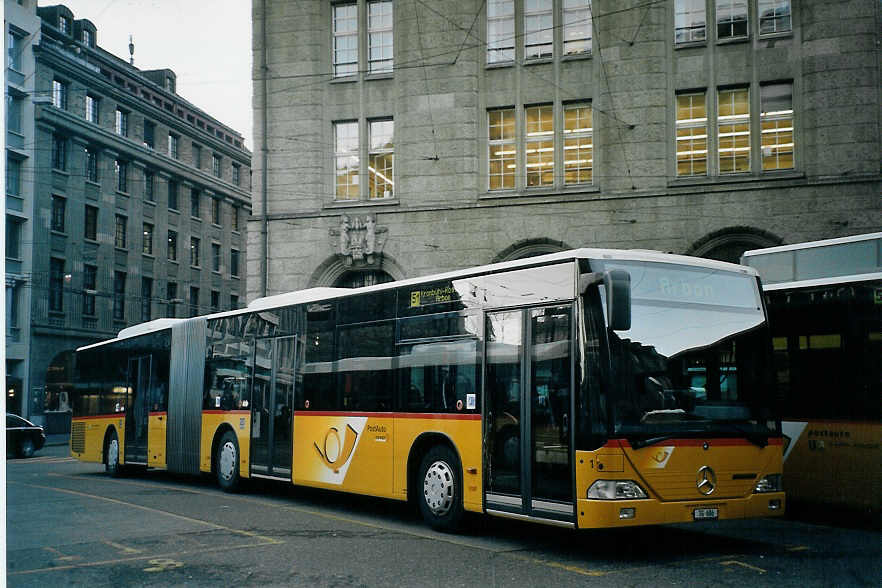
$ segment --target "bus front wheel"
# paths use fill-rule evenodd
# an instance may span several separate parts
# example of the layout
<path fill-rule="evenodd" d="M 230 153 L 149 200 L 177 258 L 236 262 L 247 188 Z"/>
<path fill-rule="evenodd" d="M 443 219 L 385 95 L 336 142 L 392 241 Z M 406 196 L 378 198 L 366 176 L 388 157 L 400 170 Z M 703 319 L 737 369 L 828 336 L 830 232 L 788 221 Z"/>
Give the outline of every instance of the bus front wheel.
<path fill-rule="evenodd" d="M 108 474 L 113 477 L 118 477 L 121 472 L 121 467 L 119 462 L 120 452 L 120 445 L 116 431 L 112 431 L 108 440 L 107 443 L 105 455 L 105 469 Z"/>
<path fill-rule="evenodd" d="M 460 525 L 463 515 L 462 478 L 458 460 L 454 452 L 446 446 L 440 445 L 431 448 L 422 459 L 417 480 L 418 486 L 418 499 L 421 515 L 428 524 L 436 530 L 447 531 L 456 530 Z"/>
<path fill-rule="evenodd" d="M 217 479 L 220 487 L 227 492 L 235 492 L 238 488 L 240 481 L 238 462 L 239 462 L 239 451 L 238 442 L 235 434 L 231 431 L 227 431 L 223 435 L 218 446 L 216 458 L 216 467 Z"/>

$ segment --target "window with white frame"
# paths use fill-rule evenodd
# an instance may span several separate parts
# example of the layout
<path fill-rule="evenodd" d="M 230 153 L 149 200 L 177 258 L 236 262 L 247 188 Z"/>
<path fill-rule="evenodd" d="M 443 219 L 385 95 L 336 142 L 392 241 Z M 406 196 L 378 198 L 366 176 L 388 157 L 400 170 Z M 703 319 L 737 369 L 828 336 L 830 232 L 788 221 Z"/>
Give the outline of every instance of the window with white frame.
<path fill-rule="evenodd" d="M 706 11 L 705 0 L 675 0 L 675 43 L 686 43 L 702 41 L 706 41 Z"/>
<path fill-rule="evenodd" d="M 592 47 L 592 25 L 591 0 L 563 0 L 563 55 L 569 55 L 591 53 Z"/>
<path fill-rule="evenodd" d="M 761 130 L 762 168 L 765 171 L 794 168 L 794 132 L 792 100 L 792 84 L 788 83 L 762 85 L 760 89 L 761 104 L 760 121 Z"/>
<path fill-rule="evenodd" d="M 487 64 L 511 62 L 515 59 L 514 43 L 515 39 L 515 15 L 514 0 L 487 0 Z"/>
<path fill-rule="evenodd" d="M 357 3 L 349 4 L 336 4 L 332 6 L 333 16 L 333 73 L 335 77 L 347 76 L 356 74 L 358 70 L 358 14 Z"/>
<path fill-rule="evenodd" d="M 124 193 L 128 193 L 128 184 L 127 180 L 128 172 L 128 162 L 121 160 L 115 160 L 115 170 L 117 182 L 117 190 Z"/>
<path fill-rule="evenodd" d="M 168 154 L 170 158 L 178 159 L 178 147 L 179 137 L 169 132 L 168 139 Z"/>
<path fill-rule="evenodd" d="M 52 81 L 52 105 L 57 108 L 62 109 L 67 109 L 68 99 L 68 84 L 57 79 Z"/>
<path fill-rule="evenodd" d="M 7 48 L 7 67 L 12 70 L 19 71 L 21 70 L 21 55 L 23 51 L 24 44 L 24 40 L 23 36 L 14 31 L 9 30 L 7 40 L 8 47 Z"/>
<path fill-rule="evenodd" d="M 117 135 L 124 137 L 128 137 L 128 112 L 125 111 L 117 107 L 115 115 L 115 131 Z"/>
<path fill-rule="evenodd" d="M 783 33 L 792 31 L 791 10 L 791 0 L 758 0 L 759 31 L 761 35 Z"/>
<path fill-rule="evenodd" d="M 222 160 L 221 156 L 217 154 L 212 154 L 212 172 L 215 177 L 221 178 L 222 174 L 221 170 L 222 168 L 221 164 Z"/>
<path fill-rule="evenodd" d="M 240 185 L 240 174 L 241 170 L 239 165 L 234 163 L 232 166 L 232 183 L 237 186 Z"/>
<path fill-rule="evenodd" d="M 358 122 L 340 122 L 334 123 L 335 169 L 335 199 L 340 200 L 357 200 L 359 196 L 359 155 Z"/>
<path fill-rule="evenodd" d="M 97 97 L 87 94 L 85 98 L 85 117 L 88 122 L 95 124 L 99 124 L 99 105 L 100 101 Z"/>
<path fill-rule="evenodd" d="M 548 58 L 553 56 L 553 0 L 525 0 L 524 5 L 524 55 L 526 60 Z"/>
<path fill-rule="evenodd" d="M 716 0 L 717 39 L 722 39 L 746 37 L 748 33 L 748 5 L 747 0 Z"/>
<path fill-rule="evenodd" d="M 96 149 L 91 147 L 84 147 L 85 163 L 85 170 L 86 180 L 90 182 L 97 183 L 98 181 L 98 170 L 97 159 L 98 157 Z"/>
<path fill-rule="evenodd" d="M 526 164 L 526 187 L 533 187 L 554 185 L 554 109 L 552 104 L 525 107 L 526 131 L 525 158 Z"/>
<path fill-rule="evenodd" d="M 676 95 L 676 129 L 677 177 L 707 175 L 707 158 L 708 148 L 706 94 L 702 93 L 685 93 Z"/>
<path fill-rule="evenodd" d="M 720 174 L 741 173 L 750 172 L 750 127 L 749 92 L 747 88 L 718 90 L 718 100 L 717 139 L 719 170 Z"/>
<path fill-rule="evenodd" d="M 568 185 L 579 184 L 591 184 L 593 177 L 593 117 L 591 104 L 566 104 L 564 108 L 564 126 L 563 130 L 564 144 L 564 184 Z"/>
<path fill-rule="evenodd" d="M 510 190 L 516 187 L 517 156 L 518 152 L 516 137 L 516 113 L 514 108 L 507 108 L 503 109 L 495 109 L 488 111 L 488 138 L 489 190 Z"/>
<path fill-rule="evenodd" d="M 368 3 L 368 61 L 370 73 L 382 73 L 391 72 L 393 68 L 393 1 L 374 1 Z"/>
<path fill-rule="evenodd" d="M 394 124 L 392 120 L 369 121 L 369 161 L 368 165 L 369 199 L 391 198 L 394 194 Z"/>

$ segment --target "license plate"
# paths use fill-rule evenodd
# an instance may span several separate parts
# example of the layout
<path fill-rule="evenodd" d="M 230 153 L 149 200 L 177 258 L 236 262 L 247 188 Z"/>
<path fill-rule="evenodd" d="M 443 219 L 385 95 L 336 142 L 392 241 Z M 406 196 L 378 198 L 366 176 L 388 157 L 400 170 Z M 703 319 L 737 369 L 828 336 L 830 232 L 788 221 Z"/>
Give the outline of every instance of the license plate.
<path fill-rule="evenodd" d="M 718 518 L 718 508 L 698 508 L 693 511 L 694 520 L 709 520 Z"/>

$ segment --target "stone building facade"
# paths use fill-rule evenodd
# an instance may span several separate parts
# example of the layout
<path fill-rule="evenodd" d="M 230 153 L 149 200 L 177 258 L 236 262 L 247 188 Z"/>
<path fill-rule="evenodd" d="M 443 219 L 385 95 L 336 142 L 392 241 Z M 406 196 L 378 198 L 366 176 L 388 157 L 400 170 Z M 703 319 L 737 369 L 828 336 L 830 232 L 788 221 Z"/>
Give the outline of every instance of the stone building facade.
<path fill-rule="evenodd" d="M 418 275 L 580 246 L 651 249 L 733 260 L 750 248 L 876 231 L 882 228 L 880 189 L 880 14 L 878 1 L 680 0 L 451 0 L 441 3 L 401 1 L 254 0 L 254 214 L 249 222 L 248 298 L 318 285 L 349 285 Z"/>
<path fill-rule="evenodd" d="M 242 135 L 176 94 L 176 76 L 171 69 L 144 71 L 100 48 L 97 29 L 88 19 L 79 19 L 63 5 L 36 8 L 36 0 L 5 0 L 8 65 L 6 71 L 8 105 L 18 101 L 7 120 L 6 270 L 7 276 L 7 401 L 9 409 L 48 426 L 51 432 L 66 427 L 73 349 L 115 336 L 125 326 L 165 316 L 187 316 L 236 308 L 245 304 L 246 223 L 250 213 L 250 152 L 244 147 Z"/>

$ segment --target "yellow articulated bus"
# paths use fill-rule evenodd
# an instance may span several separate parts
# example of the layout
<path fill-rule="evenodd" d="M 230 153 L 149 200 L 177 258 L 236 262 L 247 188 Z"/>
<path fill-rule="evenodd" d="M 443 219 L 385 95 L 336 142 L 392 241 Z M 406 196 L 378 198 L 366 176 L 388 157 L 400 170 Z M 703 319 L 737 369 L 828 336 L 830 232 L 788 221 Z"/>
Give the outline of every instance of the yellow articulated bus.
<path fill-rule="evenodd" d="M 770 384 L 771 344 L 756 272 L 743 266 L 651 252 L 583 249 L 356 289 L 314 289 L 255 300 L 245 309 L 189 319 L 162 319 L 122 330 L 117 339 L 79 349 L 70 452 L 80 460 L 104 463 L 110 475 L 125 467 L 149 467 L 184 473 L 213 473 L 224 490 L 234 491 L 244 478 L 258 478 L 413 502 L 431 527 L 454 530 L 467 511 L 575 528 L 594 528 L 782 515 L 786 500 L 781 488 L 782 436 Z"/>
<path fill-rule="evenodd" d="M 760 271 L 771 324 L 777 385 L 783 401 L 783 431 L 785 435 L 784 482 L 789 497 L 802 503 L 882 513 L 882 232 L 747 251 L 741 260 Z"/>

